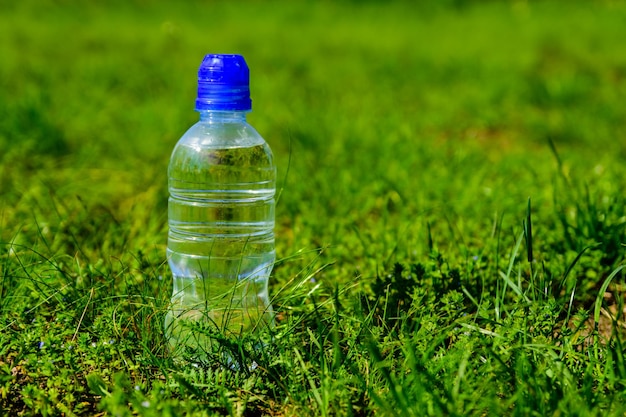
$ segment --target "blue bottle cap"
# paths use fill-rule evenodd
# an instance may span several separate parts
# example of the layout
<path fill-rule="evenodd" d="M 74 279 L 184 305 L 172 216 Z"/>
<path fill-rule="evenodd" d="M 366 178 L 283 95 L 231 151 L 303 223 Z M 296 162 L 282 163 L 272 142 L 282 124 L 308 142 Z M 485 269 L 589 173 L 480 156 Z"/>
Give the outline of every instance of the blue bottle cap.
<path fill-rule="evenodd" d="M 251 102 L 249 88 L 249 69 L 242 55 L 214 54 L 208 54 L 203 59 L 198 72 L 198 88 L 195 109 L 199 111 L 207 110 L 228 111 L 251 111 Z"/>

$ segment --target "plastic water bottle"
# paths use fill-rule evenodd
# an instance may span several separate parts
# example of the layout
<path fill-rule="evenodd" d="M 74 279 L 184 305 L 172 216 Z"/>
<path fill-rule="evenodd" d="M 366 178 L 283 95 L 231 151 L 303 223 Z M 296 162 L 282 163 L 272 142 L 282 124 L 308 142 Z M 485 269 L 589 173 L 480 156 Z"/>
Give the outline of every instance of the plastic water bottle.
<path fill-rule="evenodd" d="M 168 217 L 169 227 L 167 257 L 173 277 L 173 291 L 170 309 L 165 318 L 165 328 L 173 351 L 185 347 L 210 349 L 215 332 L 221 335 L 243 335 L 273 323 L 273 315 L 268 294 L 268 279 L 275 260 L 274 235 L 276 170 L 271 150 L 263 138 L 245 119 L 251 108 L 249 89 L 249 70 L 243 56 L 210 54 L 205 56 L 198 72 L 198 92 L 195 108 L 200 114 L 199 120 L 180 139 L 172 154 L 168 171 L 169 198 Z"/>

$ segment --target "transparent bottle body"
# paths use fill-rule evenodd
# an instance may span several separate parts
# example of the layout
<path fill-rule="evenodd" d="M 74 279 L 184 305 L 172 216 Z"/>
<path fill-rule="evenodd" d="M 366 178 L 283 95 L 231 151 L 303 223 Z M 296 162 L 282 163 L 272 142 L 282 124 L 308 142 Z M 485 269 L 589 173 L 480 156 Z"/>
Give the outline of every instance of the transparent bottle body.
<path fill-rule="evenodd" d="M 168 217 L 169 229 L 167 251 L 167 258 L 173 277 L 173 290 L 170 308 L 166 316 L 165 327 L 171 347 L 210 348 L 213 332 L 225 335 L 240 335 L 272 324 L 273 316 L 268 293 L 268 279 L 275 260 L 274 237 L 274 205 L 276 172 L 271 151 L 264 139 L 246 121 L 244 112 L 201 112 L 200 121 L 190 128 L 179 141 L 172 154 L 168 170 L 168 186 L 169 190 Z"/>

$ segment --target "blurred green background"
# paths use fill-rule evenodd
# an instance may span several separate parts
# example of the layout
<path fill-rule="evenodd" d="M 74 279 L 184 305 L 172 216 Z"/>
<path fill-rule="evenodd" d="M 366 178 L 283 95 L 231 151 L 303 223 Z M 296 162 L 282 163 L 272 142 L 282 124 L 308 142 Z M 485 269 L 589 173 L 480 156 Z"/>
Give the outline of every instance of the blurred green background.
<path fill-rule="evenodd" d="M 198 118 L 193 110 L 197 67 L 208 52 L 241 53 L 251 68 L 253 110 L 248 119 L 270 143 L 277 161 L 282 191 L 277 212 L 277 243 L 280 257 L 287 258 L 301 250 L 324 248 L 333 276 L 375 275 L 377 267 L 395 258 L 421 258 L 435 245 L 442 248 L 479 247 L 491 229 L 494 216 L 507 212 L 516 226 L 530 196 L 538 209 L 553 210 L 559 168 L 547 140 L 553 140 L 567 175 L 577 175 L 604 196 L 622 192 L 626 134 L 626 5 L 617 1 L 441 1 L 389 2 L 307 1 L 165 2 L 144 0 L 89 3 L 44 0 L 1 3 L 0 23 L 0 240 L 35 247 L 44 243 L 48 256 L 77 256 L 91 261 L 140 251 L 153 253 L 154 262 L 163 261 L 167 226 L 167 162 L 178 137 Z"/>

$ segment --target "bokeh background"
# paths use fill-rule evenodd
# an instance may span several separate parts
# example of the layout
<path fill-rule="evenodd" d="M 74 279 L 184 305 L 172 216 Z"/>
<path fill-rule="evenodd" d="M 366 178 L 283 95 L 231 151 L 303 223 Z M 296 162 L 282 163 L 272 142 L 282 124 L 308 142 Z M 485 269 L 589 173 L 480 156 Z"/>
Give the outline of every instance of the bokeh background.
<path fill-rule="evenodd" d="M 547 230 L 560 224 L 547 213 L 571 209 L 559 178 L 573 176 L 592 189 L 591 199 L 613 203 L 623 189 L 623 164 L 626 153 L 626 46 L 626 7 L 620 2 L 447 1 L 439 2 L 284 2 L 140 1 L 85 4 L 68 1 L 4 2 L 0 19 L 0 240 L 43 250 L 46 256 L 76 258 L 86 263 L 146 255 L 153 266 L 163 264 L 167 227 L 167 162 L 177 139 L 198 117 L 193 110 L 197 67 L 206 52 L 243 53 L 251 69 L 253 110 L 248 119 L 273 147 L 279 171 L 280 199 L 277 210 L 277 256 L 289 261 L 306 252 L 336 266 L 327 270 L 331 281 L 373 276 L 396 260 L 416 260 L 438 248 L 467 257 L 481 251 L 497 220 L 518 227 L 531 197 Z M 303 266 L 296 261 L 292 268 L 275 268 L 280 282 Z M 585 244 L 584 236 L 567 247 L 575 251 Z"/>

